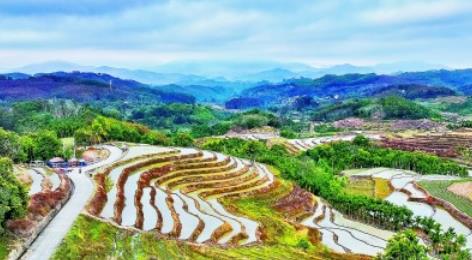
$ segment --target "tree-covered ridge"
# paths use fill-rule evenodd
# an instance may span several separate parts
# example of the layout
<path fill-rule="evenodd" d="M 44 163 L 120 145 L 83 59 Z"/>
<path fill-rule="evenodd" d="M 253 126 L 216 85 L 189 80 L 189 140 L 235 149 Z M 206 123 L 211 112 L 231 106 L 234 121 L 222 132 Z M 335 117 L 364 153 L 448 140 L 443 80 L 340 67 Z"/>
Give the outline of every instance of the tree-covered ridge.
<path fill-rule="evenodd" d="M 299 78 L 286 80 L 280 83 L 274 84 L 262 84 L 247 89 L 243 91 L 241 96 L 249 97 L 258 99 L 260 103 L 273 105 L 282 103 L 289 98 L 297 96 L 308 96 L 326 99 L 337 97 L 343 99 L 355 97 L 370 97 L 377 93 L 384 92 L 388 93 L 389 88 L 396 89 L 400 85 L 421 85 L 423 89 L 429 89 L 433 91 L 421 92 L 413 91 L 411 96 L 415 96 L 427 98 L 437 96 L 441 96 L 454 93 L 447 90 L 462 92 L 469 94 L 469 89 L 467 88 L 472 80 L 472 70 L 468 69 L 462 70 L 443 70 L 419 72 L 410 72 L 391 75 L 383 75 L 371 73 L 365 74 L 356 73 L 352 74 L 336 75 L 326 75 L 315 79 L 307 78 Z"/>
<path fill-rule="evenodd" d="M 72 136 L 77 129 L 89 124 L 97 114 L 88 106 L 77 103 L 70 100 L 55 99 L 49 100 L 41 100 L 7 103 L 0 106 L 0 127 L 12 131 L 19 133 L 30 133 L 42 130 L 51 130 L 56 132 L 59 137 L 67 137 Z"/>
<path fill-rule="evenodd" d="M 378 89 L 372 92 L 373 96 L 383 97 L 388 96 L 398 96 L 403 97 L 407 99 L 428 99 L 447 96 L 453 96 L 457 95 L 457 92 L 451 89 L 446 87 L 432 86 L 416 84 L 402 84 L 396 85 L 386 86 Z"/>
<path fill-rule="evenodd" d="M 224 121 L 229 117 L 228 113 L 223 111 L 217 110 L 205 105 L 195 105 L 176 103 L 171 104 L 159 104 L 138 106 L 129 110 L 131 116 L 125 118 L 148 126 L 155 129 L 162 129 L 173 130 L 186 128 L 189 129 L 194 126 L 211 125 Z"/>
<path fill-rule="evenodd" d="M 93 102 L 98 100 L 105 101 L 152 102 L 161 102 L 168 103 L 172 102 L 195 103 L 195 98 L 189 95 L 171 92 L 167 92 L 152 88 L 144 84 L 130 80 L 125 80 L 105 74 L 74 72 L 71 73 L 59 72 L 47 74 L 39 74 L 29 77 L 14 78 L 6 77 L 0 77 L 0 100 L 7 101 L 32 100 L 56 98 L 71 99 L 80 102 Z"/>
<path fill-rule="evenodd" d="M 325 106 L 314 113 L 313 120 L 331 121 L 343 119 L 349 117 L 358 117 L 370 119 L 413 119 L 434 118 L 438 118 L 440 117 L 438 113 L 430 109 L 412 101 L 396 96 L 390 96 L 377 99 L 357 99 L 349 100 L 339 103 Z"/>

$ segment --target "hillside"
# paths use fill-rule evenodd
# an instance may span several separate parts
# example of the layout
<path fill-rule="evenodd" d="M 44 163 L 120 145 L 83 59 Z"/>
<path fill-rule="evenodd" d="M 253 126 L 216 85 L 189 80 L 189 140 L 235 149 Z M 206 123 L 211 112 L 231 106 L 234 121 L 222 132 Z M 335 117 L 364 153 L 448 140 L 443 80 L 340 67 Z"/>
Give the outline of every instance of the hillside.
<path fill-rule="evenodd" d="M 384 87 L 372 92 L 373 96 L 383 97 L 393 95 L 403 97 L 409 99 L 429 99 L 433 98 L 449 96 L 453 96 L 457 95 L 456 91 L 446 87 L 441 87 L 431 86 L 416 84 L 405 84 L 401 85 L 396 85 L 388 86 Z"/>
<path fill-rule="evenodd" d="M 183 93 L 194 96 L 198 102 L 204 102 L 221 103 L 239 92 L 239 86 L 234 86 L 223 84 L 217 86 L 207 85 L 177 85 L 175 84 L 158 86 L 154 86 L 155 89 L 167 92 L 174 92 Z"/>
<path fill-rule="evenodd" d="M 57 72 L 48 74 L 39 74 L 29 77 L 11 77 L 7 75 L 0 75 L 0 100 L 7 101 L 30 100 L 56 98 L 69 99 L 80 102 L 107 101 L 137 101 L 141 102 L 146 101 L 172 103 L 170 102 L 190 103 L 194 103 L 195 98 L 189 95 L 153 89 L 146 85 L 132 80 L 124 80 L 105 74 L 73 72 L 71 73 Z"/>
<path fill-rule="evenodd" d="M 325 106 L 316 111 L 313 116 L 314 120 L 329 121 L 339 120 L 350 117 L 358 117 L 372 119 L 416 119 L 433 118 L 438 117 L 437 113 L 421 105 L 409 100 L 400 97 L 392 96 L 375 99 L 360 99 L 348 100 L 344 102 Z"/>
<path fill-rule="evenodd" d="M 468 87 L 472 82 L 472 70 L 467 69 L 465 70 L 452 70 L 454 71 L 443 70 L 420 72 L 412 72 L 393 75 L 364 74 L 326 75 L 320 78 L 314 79 L 304 78 L 287 80 L 281 83 L 275 84 L 261 84 L 252 88 L 247 89 L 242 92 L 241 96 L 255 98 L 259 99 L 259 102 L 268 105 L 284 102 L 288 98 L 298 96 L 308 96 L 320 98 L 326 98 L 343 99 L 353 97 L 367 97 L 377 94 L 383 94 L 388 95 L 401 92 L 402 88 L 408 92 L 414 92 L 406 95 L 401 95 L 409 98 L 425 98 L 449 95 L 454 95 L 454 91 L 469 93 Z M 399 86 L 414 85 L 409 87 L 399 87 Z M 395 89 L 391 92 L 389 88 Z M 417 88 L 421 85 L 421 89 Z"/>

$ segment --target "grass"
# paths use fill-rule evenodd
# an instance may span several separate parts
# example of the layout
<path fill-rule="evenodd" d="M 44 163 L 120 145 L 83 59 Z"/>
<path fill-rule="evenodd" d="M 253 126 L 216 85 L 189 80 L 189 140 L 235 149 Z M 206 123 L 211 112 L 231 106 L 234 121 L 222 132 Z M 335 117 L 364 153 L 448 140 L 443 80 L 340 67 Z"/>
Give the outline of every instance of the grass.
<path fill-rule="evenodd" d="M 11 242 L 11 237 L 5 234 L 1 235 L 0 236 L 0 260 L 7 259 L 7 257 L 9 253 L 9 246 Z"/>
<path fill-rule="evenodd" d="M 466 198 L 455 194 L 447 190 L 450 185 L 457 182 L 463 182 L 464 180 L 459 181 L 420 181 L 418 184 L 425 189 L 432 195 L 436 197 L 447 201 L 453 204 L 456 208 L 460 210 L 466 214 L 472 217 L 472 202 Z M 469 181 L 471 180 L 466 180 Z"/>
<path fill-rule="evenodd" d="M 345 191 L 350 194 L 357 195 L 363 195 L 371 197 L 375 196 L 375 184 L 374 180 L 370 179 L 349 179 L 348 183 L 345 188 Z"/>
<path fill-rule="evenodd" d="M 380 178 L 350 178 L 345 188 L 344 189 L 347 193 L 355 195 L 363 195 L 371 197 L 381 198 L 382 199 L 388 196 L 392 191 L 389 185 L 389 180 L 384 179 Z M 351 174 L 355 173 L 355 171 L 350 171 L 344 174 Z"/>
<path fill-rule="evenodd" d="M 162 239 L 151 233 L 136 234 L 110 225 L 86 216 L 81 215 L 76 221 L 64 240 L 51 259 L 149 259 L 149 256 L 153 256 L 159 259 L 206 259 L 198 253 L 191 250 L 191 247 L 184 244 L 180 245 L 175 241 Z"/>
<path fill-rule="evenodd" d="M 64 149 L 70 148 L 72 149 L 74 145 L 74 137 L 69 137 L 67 138 L 63 138 L 61 139 L 63 146 Z"/>
<path fill-rule="evenodd" d="M 392 190 L 389 184 L 390 181 L 388 179 L 378 178 L 374 178 L 375 186 L 375 197 L 383 199 L 385 198 L 392 193 Z"/>

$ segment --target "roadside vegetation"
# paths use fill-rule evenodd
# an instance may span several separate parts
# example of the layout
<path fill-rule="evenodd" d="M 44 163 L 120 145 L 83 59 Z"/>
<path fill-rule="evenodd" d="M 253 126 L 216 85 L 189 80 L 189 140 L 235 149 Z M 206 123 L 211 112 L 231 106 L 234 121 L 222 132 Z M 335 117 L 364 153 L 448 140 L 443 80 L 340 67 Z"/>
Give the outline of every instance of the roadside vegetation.
<path fill-rule="evenodd" d="M 28 194 L 26 189 L 16 178 L 13 174 L 13 165 L 12 161 L 8 158 L 0 158 L 0 203 L 0 235 L 3 235 L 5 231 L 5 226 L 7 221 L 12 219 L 17 218 L 24 216 L 26 212 L 26 208 L 28 200 Z"/>
<path fill-rule="evenodd" d="M 0 259 L 6 259 L 9 252 L 9 247 L 12 242 L 13 238 L 6 230 L 7 221 L 25 216 L 28 199 L 28 194 L 26 188 L 17 180 L 13 174 L 13 166 L 12 161 L 8 158 L 0 157 Z"/>

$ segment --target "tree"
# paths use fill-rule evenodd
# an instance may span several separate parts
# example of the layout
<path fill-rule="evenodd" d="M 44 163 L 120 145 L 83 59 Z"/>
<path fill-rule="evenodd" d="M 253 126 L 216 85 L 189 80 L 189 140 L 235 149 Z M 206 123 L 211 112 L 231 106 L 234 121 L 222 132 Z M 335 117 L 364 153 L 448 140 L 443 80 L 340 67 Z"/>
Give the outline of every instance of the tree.
<path fill-rule="evenodd" d="M 33 152 L 35 157 L 41 159 L 46 160 L 58 155 L 61 155 L 63 146 L 60 140 L 57 136 L 55 132 L 51 131 L 44 130 L 39 132 L 33 136 L 34 144 Z"/>
<path fill-rule="evenodd" d="M 2 156 L 16 159 L 20 151 L 20 147 L 18 135 L 12 132 L 6 131 L 1 128 L 0 129 L 0 156 Z"/>
<path fill-rule="evenodd" d="M 0 234 L 4 233 L 4 228 L 6 221 L 12 219 L 21 217 L 25 214 L 28 201 L 28 194 L 24 186 L 17 180 L 13 174 L 13 166 L 12 161 L 8 158 L 0 158 Z"/>
<path fill-rule="evenodd" d="M 170 145 L 170 138 L 168 137 L 163 133 L 156 131 L 150 131 L 144 135 L 141 139 L 141 142 L 154 145 Z"/>
<path fill-rule="evenodd" d="M 409 229 L 398 233 L 391 238 L 388 242 L 387 246 L 383 255 L 378 256 L 378 259 L 383 260 L 395 260 L 399 259 L 404 260 L 424 260 L 428 259 L 427 254 L 427 248 L 419 243 L 419 240 L 413 230 Z"/>
<path fill-rule="evenodd" d="M 193 144 L 194 140 L 191 135 L 187 132 L 179 132 L 172 137 L 174 145 L 179 146 L 185 147 L 190 146 Z"/>
<path fill-rule="evenodd" d="M 74 134 L 74 138 L 77 145 L 89 145 L 93 143 L 93 135 L 92 131 L 86 128 L 81 128 L 77 130 L 76 130 Z"/>
<path fill-rule="evenodd" d="M 280 132 L 280 136 L 291 139 L 294 138 L 296 138 L 297 135 L 296 134 L 293 130 L 287 128 L 283 128 Z"/>

